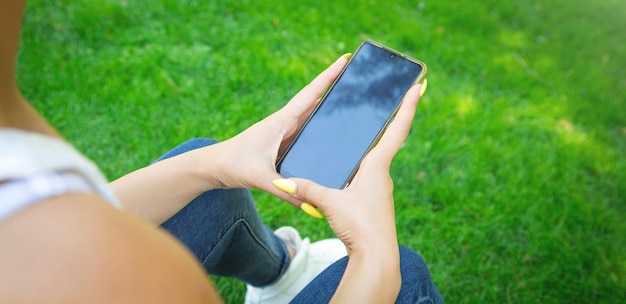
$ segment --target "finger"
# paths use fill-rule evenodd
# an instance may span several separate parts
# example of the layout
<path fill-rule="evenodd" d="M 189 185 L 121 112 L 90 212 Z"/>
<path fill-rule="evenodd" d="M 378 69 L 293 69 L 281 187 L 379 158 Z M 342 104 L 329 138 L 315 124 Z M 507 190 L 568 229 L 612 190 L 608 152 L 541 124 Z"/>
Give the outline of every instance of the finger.
<path fill-rule="evenodd" d="M 293 97 L 289 103 L 284 108 L 298 113 L 311 109 L 311 106 L 316 104 L 319 100 L 319 98 L 338 76 L 348 61 L 349 56 L 347 54 L 342 56 L 321 73 L 312 81 Z"/>
<path fill-rule="evenodd" d="M 268 194 L 269 193 L 277 197 L 287 203 L 296 207 L 296 208 L 300 208 L 303 201 L 300 199 L 277 189 L 272 189 L 274 190 L 268 190 Z"/>
<path fill-rule="evenodd" d="M 280 175 L 276 173 L 271 175 L 274 178 L 265 178 L 258 184 L 253 187 L 271 194 L 292 205 L 299 208 L 303 201 L 292 194 L 287 191 L 282 190 L 278 188 L 273 184 L 272 180 L 279 180 L 284 178 Z"/>
<path fill-rule="evenodd" d="M 420 97 L 421 85 L 419 84 L 411 87 L 407 92 L 395 117 L 376 146 L 371 152 L 381 158 L 389 164 L 404 142 L 409 132 L 415 113 L 418 102 Z"/>
<path fill-rule="evenodd" d="M 327 188 L 309 180 L 300 178 L 292 178 L 288 179 L 279 179 L 273 181 L 274 186 L 282 191 L 295 197 L 302 202 L 299 206 L 301 209 L 311 216 L 321 218 L 321 214 L 314 208 L 318 207 L 322 210 L 326 210 L 326 203 L 328 195 L 334 191 L 338 191 L 338 190 Z"/>

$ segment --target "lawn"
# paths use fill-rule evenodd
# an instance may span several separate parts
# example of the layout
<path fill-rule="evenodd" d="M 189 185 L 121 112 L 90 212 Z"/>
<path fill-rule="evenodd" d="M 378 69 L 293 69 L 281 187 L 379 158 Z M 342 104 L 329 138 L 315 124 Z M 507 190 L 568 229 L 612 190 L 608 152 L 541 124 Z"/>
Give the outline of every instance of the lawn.
<path fill-rule="evenodd" d="M 191 1 L 183 0 L 137 1 L 36 0 L 28 2 L 18 66 L 20 88 L 28 99 L 76 146 L 100 165 L 110 180 L 145 165 L 178 143 L 193 137 L 229 138 L 279 108 L 314 76 L 343 53 L 353 51 L 363 39 L 374 39 L 424 61 L 430 66 L 429 88 L 418 109 L 411 134 L 393 164 L 399 241 L 423 254 L 435 281 L 448 303 L 619 303 L 626 299 L 626 5 L 622 0 L 578 1 L 307 1 Z M 314 240 L 333 236 L 326 223 L 312 218 L 269 195 L 254 190 L 259 211 L 270 227 L 294 226 Z M 216 284 L 229 303 L 243 302 L 244 284 L 230 279 L 215 278 Z"/>

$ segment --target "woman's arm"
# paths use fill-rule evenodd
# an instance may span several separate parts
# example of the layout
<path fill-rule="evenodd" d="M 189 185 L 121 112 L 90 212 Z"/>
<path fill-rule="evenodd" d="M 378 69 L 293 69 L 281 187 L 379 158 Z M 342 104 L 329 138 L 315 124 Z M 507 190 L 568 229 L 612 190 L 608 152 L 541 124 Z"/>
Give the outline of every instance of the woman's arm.
<path fill-rule="evenodd" d="M 126 209 L 157 224 L 164 222 L 197 196 L 206 191 L 218 188 L 257 188 L 273 194 L 299 207 L 300 200 L 275 188 L 271 181 L 281 177 L 274 168 L 278 155 L 287 145 L 313 109 L 321 95 L 337 76 L 347 61 L 346 57 L 342 56 L 298 93 L 283 108 L 234 137 L 226 141 L 179 155 L 159 162 L 131 173 L 111 183 L 112 188 Z"/>
<path fill-rule="evenodd" d="M 363 255 L 350 254 L 348 265 L 345 272 L 336 291 L 330 303 L 394 303 L 397 297 L 402 283 L 399 258 L 398 245 L 394 246 L 385 246 L 379 249 L 386 249 L 379 252 L 364 253 Z"/>
<path fill-rule="evenodd" d="M 130 173 L 110 183 L 110 186 L 126 210 L 157 225 L 164 222 L 185 206 L 189 202 L 202 193 L 209 190 L 224 187 L 219 178 L 222 170 L 217 156 L 220 152 L 218 147 L 214 145 L 195 150 L 170 158 L 163 160 L 149 166 Z"/>

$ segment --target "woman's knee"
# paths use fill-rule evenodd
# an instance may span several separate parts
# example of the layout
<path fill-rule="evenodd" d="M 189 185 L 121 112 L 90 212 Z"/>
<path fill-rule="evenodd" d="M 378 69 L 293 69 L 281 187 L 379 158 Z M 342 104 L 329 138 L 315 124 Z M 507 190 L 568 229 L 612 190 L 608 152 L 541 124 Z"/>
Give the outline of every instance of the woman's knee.
<path fill-rule="evenodd" d="M 427 279 L 430 280 L 430 276 L 428 268 L 422 256 L 412 249 L 405 246 L 400 246 L 401 267 L 403 279 L 407 279 L 414 280 L 423 280 Z"/>
<path fill-rule="evenodd" d="M 397 303 L 443 303 L 441 296 L 431 278 L 428 267 L 422 256 L 413 250 L 404 246 L 400 246 L 400 261 L 402 280 L 402 286 Z"/>
<path fill-rule="evenodd" d="M 177 152 L 173 154 L 180 154 L 193 150 L 209 146 L 218 143 L 218 141 L 214 139 L 208 138 L 193 138 L 184 142 L 173 149 L 169 152 Z"/>
<path fill-rule="evenodd" d="M 191 150 L 204 147 L 218 143 L 218 141 L 214 139 L 208 138 L 192 138 L 182 143 L 180 146 L 188 147 L 189 150 Z"/>
<path fill-rule="evenodd" d="M 154 162 L 156 162 L 182 154 L 190 151 L 212 145 L 218 143 L 218 141 L 214 139 L 206 138 L 194 138 L 188 140 L 177 146 L 160 157 Z"/>

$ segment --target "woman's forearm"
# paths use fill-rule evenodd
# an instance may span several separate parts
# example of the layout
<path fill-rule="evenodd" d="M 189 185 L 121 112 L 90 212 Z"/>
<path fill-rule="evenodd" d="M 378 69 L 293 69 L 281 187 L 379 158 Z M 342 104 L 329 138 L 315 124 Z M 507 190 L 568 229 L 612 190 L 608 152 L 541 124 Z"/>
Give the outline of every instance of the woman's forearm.
<path fill-rule="evenodd" d="M 349 258 L 348 264 L 340 283 L 330 303 L 394 303 L 401 288 L 402 280 L 400 271 L 399 250 L 397 245 L 391 247 L 381 248 L 383 250 L 374 250 L 357 254 L 351 254 Z"/>
<path fill-rule="evenodd" d="M 219 177 L 219 165 L 217 157 L 211 157 L 218 153 L 219 148 L 215 145 L 190 151 L 180 155 L 160 161 L 147 167 L 132 172 L 110 183 L 111 187 L 126 210 L 156 224 L 161 224 L 181 209 L 197 196 L 206 191 L 220 187 Z M 206 174 L 210 172 L 215 174 Z"/>

